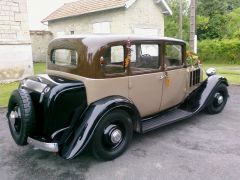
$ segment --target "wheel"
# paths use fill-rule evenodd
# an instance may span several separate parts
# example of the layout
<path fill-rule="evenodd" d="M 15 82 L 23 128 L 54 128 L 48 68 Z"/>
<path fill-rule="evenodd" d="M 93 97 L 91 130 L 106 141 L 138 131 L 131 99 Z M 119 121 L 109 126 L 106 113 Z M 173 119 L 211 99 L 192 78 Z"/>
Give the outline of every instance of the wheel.
<path fill-rule="evenodd" d="M 216 114 L 221 112 L 225 106 L 227 102 L 228 97 L 228 93 L 227 86 L 224 84 L 220 84 L 216 89 L 212 95 L 208 104 L 206 108 L 206 112 L 210 114 Z"/>
<path fill-rule="evenodd" d="M 14 91 L 13 92 L 9 100 L 7 118 L 8 116 L 8 122 L 11 134 L 13 138 L 18 145 L 26 145 L 27 143 L 27 137 L 29 136 L 32 131 L 34 127 L 34 109 L 32 101 L 30 96 L 26 90 L 22 89 L 18 89 Z"/>
<path fill-rule="evenodd" d="M 102 119 L 98 125 L 93 136 L 91 146 L 93 154 L 97 159 L 107 160 L 111 160 L 116 158 L 122 154 L 127 148 L 132 138 L 133 132 L 133 127 L 131 119 L 128 114 L 125 111 L 121 110 L 114 110 L 109 113 L 105 116 Z"/>

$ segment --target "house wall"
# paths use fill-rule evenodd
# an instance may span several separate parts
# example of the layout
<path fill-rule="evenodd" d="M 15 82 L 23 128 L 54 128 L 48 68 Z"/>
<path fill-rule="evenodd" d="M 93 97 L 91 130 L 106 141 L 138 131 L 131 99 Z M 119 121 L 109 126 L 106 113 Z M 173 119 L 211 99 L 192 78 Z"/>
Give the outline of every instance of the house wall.
<path fill-rule="evenodd" d="M 55 37 L 59 35 L 70 34 L 70 31 L 74 31 L 75 34 L 86 33 L 93 33 L 93 26 L 92 28 L 93 23 L 103 22 L 107 21 L 110 22 L 110 32 L 114 34 L 130 34 L 134 33 L 134 28 L 152 28 L 157 30 L 159 36 L 164 36 L 164 16 L 162 13 L 160 5 L 156 4 L 154 0 L 137 0 L 134 4 L 127 9 L 126 8 L 122 8 L 105 11 L 93 13 L 86 15 L 79 16 L 61 19 L 48 22 L 49 30 L 53 33 Z"/>
<path fill-rule="evenodd" d="M 33 61 L 36 62 L 46 62 L 47 52 L 49 42 L 53 39 L 53 36 L 51 32 L 49 31 L 30 31 L 30 35 L 32 46 L 32 53 Z"/>
<path fill-rule="evenodd" d="M 21 79 L 29 75 L 33 75 L 33 69 L 31 49 L 31 44 L 29 32 L 27 13 L 27 0 L 1 0 L 0 3 L 0 83 L 5 82 Z"/>

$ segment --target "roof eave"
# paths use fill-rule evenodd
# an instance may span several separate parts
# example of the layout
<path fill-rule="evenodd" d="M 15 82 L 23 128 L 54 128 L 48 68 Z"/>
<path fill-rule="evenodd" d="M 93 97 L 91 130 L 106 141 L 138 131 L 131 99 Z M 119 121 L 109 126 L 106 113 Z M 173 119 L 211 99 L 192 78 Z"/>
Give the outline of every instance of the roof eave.
<path fill-rule="evenodd" d="M 165 0 L 156 0 L 156 3 L 161 5 L 162 9 L 163 7 L 163 12 L 161 12 L 165 15 L 173 15 L 173 13 L 171 9 Z"/>
<path fill-rule="evenodd" d="M 114 9 L 123 8 L 128 8 L 126 4 L 123 5 L 114 7 L 108 8 L 102 10 L 92 11 L 87 13 L 81 14 L 71 15 L 63 17 L 55 18 L 48 19 L 48 17 L 42 20 L 41 23 L 43 23 L 56 20 L 60 20 L 61 19 L 74 17 L 88 14 L 97 12 L 101 11 L 105 11 Z"/>

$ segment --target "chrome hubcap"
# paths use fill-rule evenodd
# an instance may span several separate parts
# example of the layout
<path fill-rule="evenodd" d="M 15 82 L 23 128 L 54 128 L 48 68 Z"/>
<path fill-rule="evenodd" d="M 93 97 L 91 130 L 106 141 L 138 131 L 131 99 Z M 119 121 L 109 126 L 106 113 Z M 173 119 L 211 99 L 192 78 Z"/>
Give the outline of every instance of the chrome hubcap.
<path fill-rule="evenodd" d="M 120 142 L 122 139 L 122 133 L 119 129 L 115 129 L 111 134 L 111 142 L 115 144 Z"/>
<path fill-rule="evenodd" d="M 215 97 L 217 100 L 217 102 L 219 105 L 223 103 L 224 98 L 223 97 L 220 93 L 217 93 L 216 92 Z"/>
<path fill-rule="evenodd" d="M 20 119 L 18 119 L 22 117 L 21 116 L 20 108 L 16 107 L 15 106 L 14 110 L 11 111 L 9 116 L 9 120 L 11 125 L 15 130 L 16 131 L 18 132 L 20 129 Z"/>

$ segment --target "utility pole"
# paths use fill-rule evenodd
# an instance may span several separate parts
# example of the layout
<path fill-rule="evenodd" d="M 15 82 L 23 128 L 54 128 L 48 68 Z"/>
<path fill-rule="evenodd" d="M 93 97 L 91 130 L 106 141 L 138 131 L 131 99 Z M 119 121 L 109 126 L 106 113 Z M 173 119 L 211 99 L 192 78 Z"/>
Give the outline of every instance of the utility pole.
<path fill-rule="evenodd" d="M 197 44 L 196 31 L 196 0 L 191 0 L 190 9 L 190 47 L 191 51 L 195 52 L 196 54 L 197 52 L 197 46 L 196 48 Z"/>
<path fill-rule="evenodd" d="M 179 4 L 180 2 L 179 7 L 179 38 L 182 39 L 183 39 L 183 13 L 182 0 L 179 0 Z"/>

